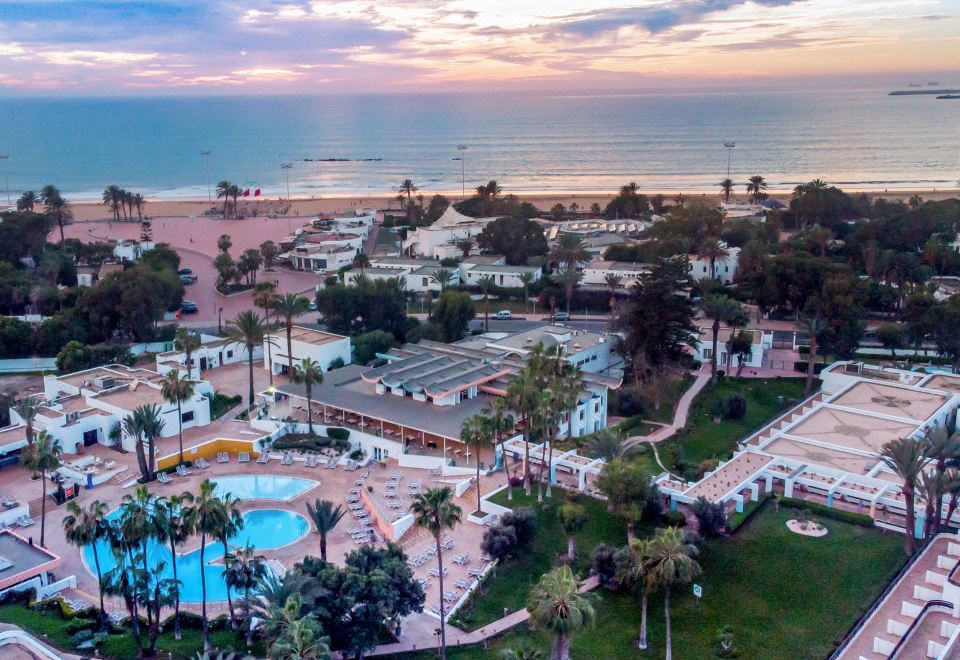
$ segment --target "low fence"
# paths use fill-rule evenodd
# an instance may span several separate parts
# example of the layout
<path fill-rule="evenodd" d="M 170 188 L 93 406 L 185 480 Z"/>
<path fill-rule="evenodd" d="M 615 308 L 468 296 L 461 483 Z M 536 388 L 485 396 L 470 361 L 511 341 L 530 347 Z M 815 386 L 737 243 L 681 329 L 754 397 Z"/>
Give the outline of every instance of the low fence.
<path fill-rule="evenodd" d="M 56 371 L 56 357 L 33 357 L 31 358 L 10 359 L 0 360 L 0 374 L 6 374 L 27 373 L 45 371 Z"/>

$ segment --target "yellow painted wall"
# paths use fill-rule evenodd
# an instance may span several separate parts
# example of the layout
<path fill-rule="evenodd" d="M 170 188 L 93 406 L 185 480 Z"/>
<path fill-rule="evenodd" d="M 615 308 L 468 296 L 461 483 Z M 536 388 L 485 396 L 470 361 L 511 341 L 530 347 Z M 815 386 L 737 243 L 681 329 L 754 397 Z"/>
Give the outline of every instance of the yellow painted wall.
<path fill-rule="evenodd" d="M 256 458 L 259 454 L 252 451 L 253 441 L 218 438 L 184 450 L 184 460 L 194 461 L 200 457 L 215 462 L 217 453 L 222 452 L 228 452 L 234 454 L 241 452 L 250 452 L 252 458 Z M 179 451 L 157 459 L 157 469 L 161 470 L 176 466 L 179 461 Z"/>

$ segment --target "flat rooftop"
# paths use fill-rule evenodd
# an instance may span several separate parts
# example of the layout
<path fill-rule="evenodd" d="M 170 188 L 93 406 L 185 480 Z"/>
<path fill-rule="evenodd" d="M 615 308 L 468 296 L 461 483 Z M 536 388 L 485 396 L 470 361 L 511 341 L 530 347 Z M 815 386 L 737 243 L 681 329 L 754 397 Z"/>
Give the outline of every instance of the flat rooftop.
<path fill-rule="evenodd" d="M 861 475 L 865 474 L 879 462 L 878 457 L 856 454 L 838 449 L 825 447 L 784 437 L 781 436 L 763 447 L 762 451 L 781 457 L 803 463 L 817 465 L 832 469 Z"/>
<path fill-rule="evenodd" d="M 327 372 L 323 384 L 313 385 L 312 396 L 315 410 L 325 404 L 367 417 L 378 419 L 420 431 L 453 439 L 458 439 L 463 421 L 470 416 L 478 413 L 493 400 L 492 396 L 482 394 L 472 399 L 463 400 L 460 404 L 451 406 L 438 406 L 428 402 L 420 402 L 408 397 L 402 397 L 390 394 L 377 394 L 375 385 L 364 380 L 360 375 L 364 368 L 358 365 L 350 365 Z M 284 384 L 276 388 L 282 392 L 305 398 L 306 392 L 304 385 Z"/>
<path fill-rule="evenodd" d="M 874 382 L 860 382 L 830 400 L 830 404 L 886 415 L 908 418 L 919 422 L 927 419 L 950 400 L 950 396 L 933 391 Z"/>
<path fill-rule="evenodd" d="M 154 405 L 163 406 L 167 403 L 163 396 L 160 388 L 141 382 L 134 389 L 130 386 L 124 386 L 102 392 L 97 395 L 95 399 L 118 407 L 124 410 L 132 410 L 142 405 Z"/>
<path fill-rule="evenodd" d="M 42 549 L 36 545 L 32 545 L 9 532 L 0 532 L 0 581 L 12 576 L 31 571 L 58 559 L 57 556 Z"/>
<path fill-rule="evenodd" d="M 544 324 L 527 330 L 512 334 L 498 340 L 489 340 L 488 347 L 502 347 L 507 350 L 519 349 L 524 350 L 529 350 L 538 343 L 543 344 L 545 349 L 560 344 L 565 344 L 568 348 L 568 353 L 574 353 L 594 347 L 607 341 L 606 336 L 602 333 L 580 330 L 548 324 Z"/>
<path fill-rule="evenodd" d="M 936 374 L 922 384 L 924 388 L 934 389 L 954 393 L 960 393 L 960 376 L 948 374 Z"/>
<path fill-rule="evenodd" d="M 122 365 L 108 365 L 56 377 L 59 381 L 75 387 L 97 391 L 96 379 L 99 377 L 112 378 L 116 381 L 123 382 L 129 382 L 135 379 L 151 382 L 162 378 L 157 372 L 139 368 L 129 368 Z"/>
<path fill-rule="evenodd" d="M 915 421 L 887 419 L 853 411 L 821 406 L 784 432 L 787 435 L 808 439 L 825 445 L 872 454 L 879 455 L 885 443 L 900 438 L 908 437 L 916 431 L 920 424 Z"/>
<path fill-rule="evenodd" d="M 301 326 L 293 326 L 291 334 L 291 339 L 309 343 L 316 345 L 320 345 L 339 341 L 346 338 L 343 336 L 334 334 Z M 283 335 L 282 339 L 285 341 L 285 335 L 278 333 L 277 336 Z"/>

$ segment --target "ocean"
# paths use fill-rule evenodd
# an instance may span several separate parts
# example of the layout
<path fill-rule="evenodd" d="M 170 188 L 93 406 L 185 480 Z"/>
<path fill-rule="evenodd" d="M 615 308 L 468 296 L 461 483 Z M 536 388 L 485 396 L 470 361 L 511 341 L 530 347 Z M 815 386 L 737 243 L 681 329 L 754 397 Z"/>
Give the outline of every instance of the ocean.
<path fill-rule="evenodd" d="M 786 189 L 817 176 L 846 189 L 925 189 L 954 187 L 960 175 L 960 101 L 937 100 L 931 96 L 888 96 L 888 89 L 750 93 L 589 94 L 438 94 L 394 95 L 98 98 L 0 98 L 0 153 L 10 154 L 5 163 L 12 195 L 53 182 L 72 201 L 95 199 L 111 183 L 158 198 L 206 198 L 208 181 L 228 180 L 273 196 L 286 194 L 286 174 L 292 195 L 381 194 L 393 192 L 404 178 L 411 178 L 423 191 L 460 191 L 496 178 L 507 192 L 612 191 L 631 180 L 647 190 L 676 191 L 713 190 L 726 175 L 728 151 L 731 177 L 738 182 L 761 173 L 773 189 Z"/>

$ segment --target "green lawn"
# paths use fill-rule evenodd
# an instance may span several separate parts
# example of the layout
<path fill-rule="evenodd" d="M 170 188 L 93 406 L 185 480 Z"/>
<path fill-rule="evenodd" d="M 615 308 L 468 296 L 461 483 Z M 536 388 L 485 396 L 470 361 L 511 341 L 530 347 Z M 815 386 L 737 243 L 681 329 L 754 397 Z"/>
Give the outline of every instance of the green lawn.
<path fill-rule="evenodd" d="M 685 429 L 672 439 L 657 446 L 662 461 L 668 468 L 675 469 L 679 460 L 695 472 L 702 461 L 727 458 L 735 450 L 737 442 L 753 431 L 758 429 L 804 397 L 804 379 L 749 379 L 723 378 L 714 386 L 707 385 L 695 400 Z M 735 393 L 743 395 L 747 402 L 747 411 L 744 420 L 724 419 L 718 423 L 713 420 L 717 403 Z M 782 404 L 777 398 L 784 397 Z"/>
<path fill-rule="evenodd" d="M 680 378 L 672 379 L 665 388 L 663 393 L 659 410 L 653 409 L 652 402 L 646 418 L 655 421 L 670 423 L 672 422 L 677 404 L 683 393 L 689 389 L 695 379 L 691 374 L 685 373 Z"/>
<path fill-rule="evenodd" d="M 539 505 L 536 501 L 536 485 L 529 499 L 524 494 L 522 486 L 514 489 L 513 507 L 530 506 L 538 513 L 538 524 L 536 534 L 529 550 L 497 567 L 495 575 L 484 583 L 483 593 L 457 613 L 463 627 L 472 630 L 502 617 L 504 608 L 512 612 L 524 608 L 529 590 L 543 574 L 565 557 L 567 540 L 558 520 L 558 510 L 568 493 L 555 488 L 552 498 Z M 595 546 L 602 542 L 621 547 L 626 541 L 626 526 L 623 520 L 608 513 L 603 502 L 583 495 L 574 499 L 586 509 L 589 522 L 576 537 L 577 559 L 572 567 L 584 578 L 589 572 L 590 556 Z M 505 490 L 493 497 L 495 503 L 509 507 Z M 638 536 L 648 531 L 638 525 Z"/>
<path fill-rule="evenodd" d="M 783 508 L 777 513 L 770 504 L 744 525 L 733 538 L 709 541 L 699 559 L 705 573 L 696 580 L 705 590 L 699 605 L 687 586 L 676 591 L 670 600 L 674 658 L 714 658 L 712 647 L 718 630 L 727 624 L 734 628 L 735 645 L 741 658 L 790 659 L 823 658 L 829 654 L 900 569 L 904 561 L 901 537 L 827 518 L 816 519 L 829 528 L 828 536 L 818 539 L 799 536 L 788 531 L 784 523 L 795 515 L 792 509 Z M 632 648 L 639 634 L 640 601 L 631 594 L 602 593 L 597 609 L 596 625 L 573 639 L 572 656 L 576 658 L 663 657 L 664 623 L 662 597 L 651 597 L 648 619 L 649 649 L 644 653 Z M 544 634 L 517 628 L 491 643 L 489 649 L 450 649 L 450 659 L 495 658 L 502 649 L 522 638 L 548 651 L 550 641 Z"/>
<path fill-rule="evenodd" d="M 221 417 L 234 407 L 242 402 L 243 398 L 239 395 L 231 396 L 225 395 L 219 392 L 216 392 L 210 402 L 210 407 L 211 419 L 214 420 Z"/>
<path fill-rule="evenodd" d="M 67 622 L 54 611 L 39 612 L 21 605 L 0 605 L 0 621 L 17 625 L 38 637 L 63 650 L 74 651 L 71 636 L 65 630 Z M 198 651 L 202 650 L 202 631 L 184 627 L 181 641 L 175 640 L 172 632 L 163 633 L 159 636 L 157 645 L 158 653 L 166 657 L 169 652 L 173 658 L 194 659 Z M 136 656 L 132 633 L 127 628 L 123 634 L 111 634 L 107 640 L 100 648 L 100 657 L 124 659 Z M 235 633 L 229 629 L 211 631 L 211 642 L 217 649 L 247 651 L 243 633 Z M 257 644 L 252 651 L 259 655 L 263 654 L 262 644 Z M 145 640 L 146 629 L 142 628 Z"/>

